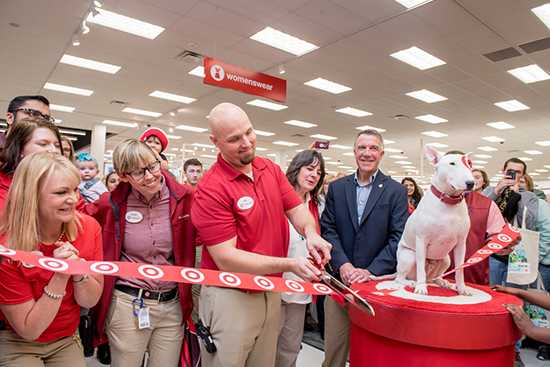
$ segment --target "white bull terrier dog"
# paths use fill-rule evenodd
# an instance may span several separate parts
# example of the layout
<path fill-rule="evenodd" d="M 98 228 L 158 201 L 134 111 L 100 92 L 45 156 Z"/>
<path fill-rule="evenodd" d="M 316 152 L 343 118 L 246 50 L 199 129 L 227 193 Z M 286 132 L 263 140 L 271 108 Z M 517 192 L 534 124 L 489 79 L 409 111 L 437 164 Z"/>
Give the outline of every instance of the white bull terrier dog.
<path fill-rule="evenodd" d="M 474 183 L 470 160 L 472 153 L 466 155 L 454 154 L 443 156 L 437 151 L 429 146 L 425 146 L 425 153 L 430 163 L 436 170 L 430 187 L 407 222 L 397 250 L 397 276 L 395 280 L 398 284 L 415 287 L 415 294 L 428 295 L 426 282 L 433 279 L 436 284 L 446 288 L 452 288 L 451 284 L 446 280 L 439 278 L 450 266 L 449 252 L 453 251 L 453 257 L 455 266 L 463 264 L 466 250 L 466 238 L 471 227 L 466 204 L 463 200 L 464 192 L 473 189 Z M 460 295 L 471 296 L 471 292 L 465 287 L 463 269 L 459 269 L 456 273 L 456 288 Z"/>

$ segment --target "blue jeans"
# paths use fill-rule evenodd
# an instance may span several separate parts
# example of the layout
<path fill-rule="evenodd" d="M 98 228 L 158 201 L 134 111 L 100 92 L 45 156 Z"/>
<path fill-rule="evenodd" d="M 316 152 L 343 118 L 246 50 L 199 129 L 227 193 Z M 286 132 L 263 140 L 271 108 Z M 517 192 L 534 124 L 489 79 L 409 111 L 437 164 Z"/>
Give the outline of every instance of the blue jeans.
<path fill-rule="evenodd" d="M 504 280 L 504 286 L 526 290 L 528 286 L 526 285 L 519 285 L 511 283 L 506 282 L 508 264 L 501 262 L 497 260 L 492 257 L 489 257 L 490 273 L 490 285 L 492 286 L 497 284 L 501 286 Z M 516 353 L 519 353 L 519 349 L 521 346 L 521 338 L 516 342 L 515 349 Z M 550 268 L 549 270 L 549 277 L 550 275 Z"/>

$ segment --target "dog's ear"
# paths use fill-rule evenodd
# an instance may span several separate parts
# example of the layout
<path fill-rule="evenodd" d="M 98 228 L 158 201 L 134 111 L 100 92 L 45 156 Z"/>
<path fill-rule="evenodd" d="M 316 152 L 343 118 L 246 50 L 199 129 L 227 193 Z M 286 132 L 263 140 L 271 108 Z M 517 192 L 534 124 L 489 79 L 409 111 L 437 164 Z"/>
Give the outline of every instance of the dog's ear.
<path fill-rule="evenodd" d="M 425 153 L 428 160 L 431 165 L 434 166 L 440 161 L 442 157 L 440 153 L 429 145 L 425 145 Z"/>

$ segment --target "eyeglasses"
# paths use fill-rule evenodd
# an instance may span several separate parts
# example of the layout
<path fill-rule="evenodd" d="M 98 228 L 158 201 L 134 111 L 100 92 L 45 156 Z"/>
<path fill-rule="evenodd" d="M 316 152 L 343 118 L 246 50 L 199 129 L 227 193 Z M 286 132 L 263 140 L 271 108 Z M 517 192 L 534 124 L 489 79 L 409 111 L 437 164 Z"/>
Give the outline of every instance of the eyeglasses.
<path fill-rule="evenodd" d="M 128 173 L 131 177 L 132 179 L 137 181 L 138 180 L 142 179 L 145 175 L 145 171 L 149 171 L 152 174 L 157 173 L 160 169 L 160 162 L 161 161 L 157 160 L 155 162 L 144 168 L 140 168 L 132 171 Z"/>
<path fill-rule="evenodd" d="M 33 109 L 23 108 L 22 108 L 10 111 L 7 111 L 13 113 L 20 111 L 22 111 L 26 113 L 30 116 L 33 117 L 40 117 L 44 119 L 48 120 L 53 123 L 54 121 L 55 123 L 55 119 L 52 117 L 51 116 L 42 114 L 40 111 Z"/>

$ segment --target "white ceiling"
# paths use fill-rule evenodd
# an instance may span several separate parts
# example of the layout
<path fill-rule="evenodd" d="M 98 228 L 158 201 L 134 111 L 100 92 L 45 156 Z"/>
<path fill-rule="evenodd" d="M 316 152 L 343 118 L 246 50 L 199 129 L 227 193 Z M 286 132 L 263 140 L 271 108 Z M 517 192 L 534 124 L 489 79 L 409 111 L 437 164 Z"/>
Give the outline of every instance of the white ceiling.
<path fill-rule="evenodd" d="M 156 39 L 151 40 L 89 23 L 90 32 L 84 36 L 78 27 L 90 9 L 92 0 L 1 0 L 0 6 L 0 110 L 4 110 L 15 95 L 44 94 L 55 104 L 76 107 L 73 113 L 51 111 L 54 118 L 63 120 L 61 126 L 88 129 L 106 119 L 140 122 L 139 130 L 108 126 L 106 131 L 117 134 L 106 140 L 107 150 L 126 137 L 139 137 L 148 124 L 166 129 L 182 124 L 208 128 L 206 115 L 219 102 L 232 102 L 244 108 L 256 129 L 274 132 L 274 137 L 258 136 L 258 146 L 269 150 L 256 152 L 263 157 L 283 148 L 271 143 L 280 139 L 298 143 L 298 147 L 286 149 L 290 159 L 297 149 L 307 148 L 313 140 L 309 135 L 320 133 L 338 137 L 332 144 L 351 146 L 360 126 L 369 125 L 385 129 L 384 137 L 396 142 L 385 147 L 401 149 L 406 159 L 419 169 L 422 143 L 438 142 L 450 146 L 439 151 L 455 149 L 493 156 L 483 165 L 490 176 L 500 171 L 502 163 L 511 156 L 533 158 L 527 162 L 529 172 L 544 168 L 550 148 L 537 145 L 536 141 L 550 140 L 550 80 L 525 84 L 506 71 L 535 63 L 550 72 L 550 50 L 527 54 L 518 45 L 550 36 L 550 31 L 530 10 L 546 1 L 524 0 L 436 0 L 408 11 L 399 3 L 388 0 L 104 0 L 104 9 L 167 28 Z M 187 74 L 196 64 L 175 59 L 185 49 L 226 62 L 287 79 L 287 109 L 278 112 L 247 105 L 255 96 L 203 84 L 201 78 Z M 317 50 L 300 57 L 248 39 L 267 25 L 319 46 Z M 393 58 L 389 54 L 415 46 L 445 61 L 445 65 L 422 71 Z M 58 63 L 64 53 L 122 66 L 121 70 L 113 75 Z M 320 77 L 351 87 L 351 91 L 336 95 L 309 87 L 302 83 Z M 178 140 L 171 140 L 167 153 L 185 143 L 209 144 L 208 134 L 176 130 L 169 134 L 183 136 Z M 93 95 L 86 97 L 42 89 L 47 82 L 94 90 Z M 449 98 L 445 101 L 428 104 L 405 95 L 419 89 L 426 89 Z M 114 100 L 126 102 L 130 107 L 164 113 L 160 118 L 154 119 L 122 112 L 123 107 L 108 104 Z M 196 98 L 195 102 L 185 105 L 148 96 L 155 90 Z M 482 54 L 512 47 L 522 55 L 504 61 L 492 62 Z M 387 151 L 381 165 L 382 170 L 399 177 L 406 172 Z M 353 157 L 343 155 L 344 150 L 330 149 L 323 155 L 348 167 L 355 167 Z M 507 112 L 493 103 L 515 99 L 531 107 L 527 111 Z M 333 112 L 347 106 L 370 111 L 373 115 L 360 118 Z M 431 114 L 447 119 L 446 123 L 430 124 L 413 117 Z M 282 124 L 292 119 L 315 123 L 318 127 L 307 129 Z M 504 121 L 517 127 L 509 130 L 495 130 L 485 123 Z M 432 129 L 449 135 L 435 140 L 420 133 Z M 486 142 L 480 137 L 493 135 L 506 139 L 504 144 Z M 77 30 L 81 46 L 72 46 L 71 39 Z M 545 154 L 531 156 L 523 151 L 535 148 Z M 479 146 L 492 146 L 499 151 L 482 152 Z M 546 180 L 550 173 L 540 173 L 534 180 Z M 279 75 L 277 66 L 282 63 L 287 73 Z M 402 119 L 390 118 L 400 114 L 410 117 Z M 177 108 L 178 112 L 174 118 L 168 113 Z M 336 165 L 327 165 L 330 170 L 337 171 Z"/>

